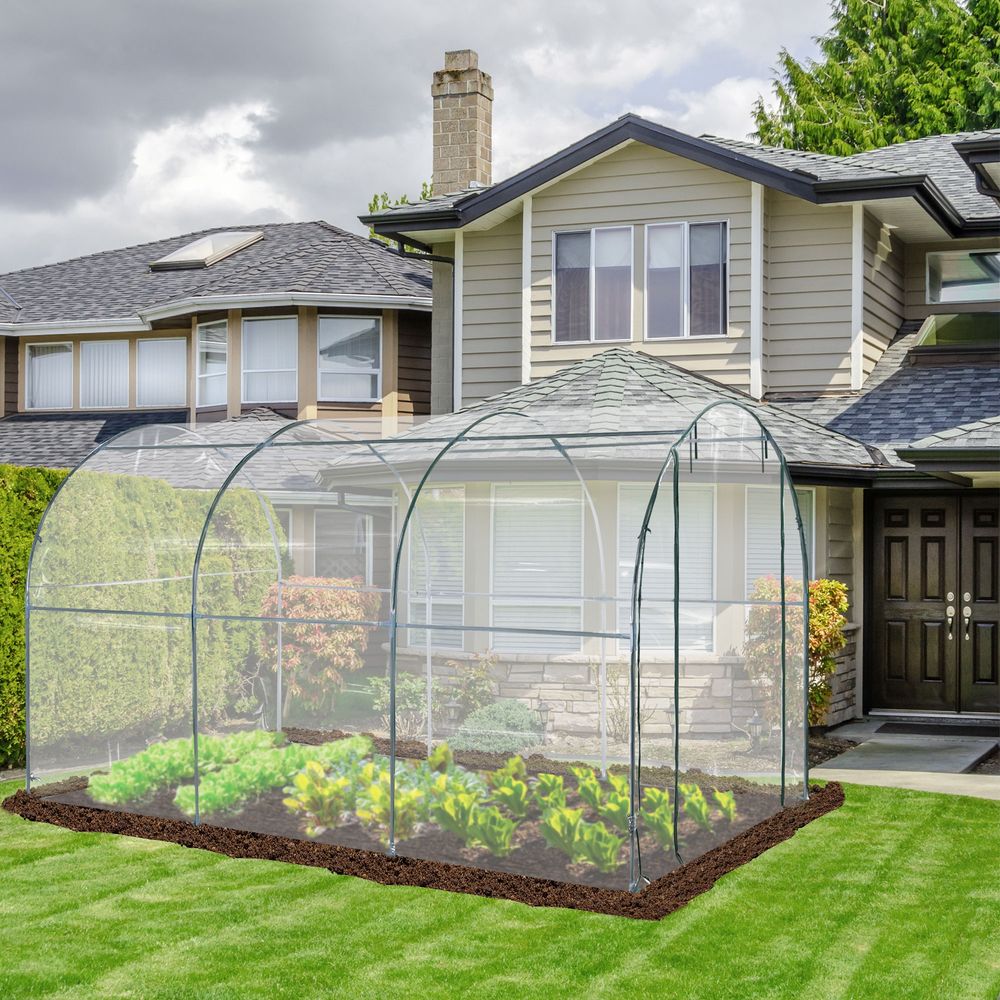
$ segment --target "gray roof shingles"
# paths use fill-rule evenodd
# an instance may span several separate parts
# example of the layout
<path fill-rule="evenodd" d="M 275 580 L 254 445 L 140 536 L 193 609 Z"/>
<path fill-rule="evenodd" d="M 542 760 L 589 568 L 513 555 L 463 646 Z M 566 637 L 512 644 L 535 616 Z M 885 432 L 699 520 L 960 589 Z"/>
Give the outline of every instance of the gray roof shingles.
<path fill-rule="evenodd" d="M 822 422 L 829 428 L 877 447 L 892 465 L 902 468 L 911 467 L 895 453 L 900 449 L 931 446 L 929 440 L 965 447 L 1000 446 L 1000 369 L 980 364 L 910 365 L 907 355 L 918 339 L 919 322 L 904 324 L 860 390 L 835 396 L 801 397 L 780 402 L 783 408 Z"/>
<path fill-rule="evenodd" d="M 402 257 L 381 245 L 321 221 L 250 226 L 220 227 L 0 275 L 0 322 L 26 323 L 131 318 L 144 310 L 188 297 L 290 292 L 370 295 L 429 299 L 431 292 L 431 266 L 420 261 Z M 152 272 L 148 264 L 210 232 L 262 230 L 264 238 L 207 268 Z"/>

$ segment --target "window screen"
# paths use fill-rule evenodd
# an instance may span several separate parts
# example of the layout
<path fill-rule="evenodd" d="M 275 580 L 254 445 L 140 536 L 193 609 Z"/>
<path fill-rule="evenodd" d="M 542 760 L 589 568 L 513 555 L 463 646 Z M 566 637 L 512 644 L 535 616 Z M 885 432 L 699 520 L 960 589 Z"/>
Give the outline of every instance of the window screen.
<path fill-rule="evenodd" d="M 379 318 L 363 317 L 338 317 L 322 316 L 318 323 L 318 343 L 319 399 L 326 401 L 374 401 L 380 399 L 381 343 L 381 322 Z"/>
<path fill-rule="evenodd" d="M 726 273 L 725 223 L 720 223 L 692 224 L 689 228 L 689 288 L 690 336 L 720 335 L 726 332 L 724 328 Z"/>
<path fill-rule="evenodd" d="M 68 344 L 30 344 L 27 349 L 26 403 L 28 409 L 67 409 L 73 407 L 72 379 L 73 373 L 72 346 Z"/>
<path fill-rule="evenodd" d="M 184 406 L 187 400 L 187 341 L 182 338 L 140 340 L 137 344 L 137 406 Z"/>
<path fill-rule="evenodd" d="M 493 506 L 493 596 L 492 613 L 494 625 L 506 628 L 550 628 L 566 630 L 581 630 L 583 496 L 578 485 L 496 485 Z M 496 633 L 494 637 L 495 649 L 514 652 L 572 652 L 580 649 L 580 637 L 573 636 Z"/>
<path fill-rule="evenodd" d="M 81 343 L 80 372 L 80 406 L 86 408 L 114 408 L 127 407 L 129 402 L 129 344 L 127 340 L 99 342 L 85 341 Z"/>
<path fill-rule="evenodd" d="M 297 321 L 295 317 L 245 319 L 243 326 L 243 401 L 250 403 L 294 402 L 298 398 L 297 375 Z"/>
<path fill-rule="evenodd" d="M 558 342 L 589 341 L 590 337 L 590 272 L 591 232 L 557 233 L 555 239 L 556 270 L 555 279 L 555 290 L 556 294 L 554 339 Z"/>

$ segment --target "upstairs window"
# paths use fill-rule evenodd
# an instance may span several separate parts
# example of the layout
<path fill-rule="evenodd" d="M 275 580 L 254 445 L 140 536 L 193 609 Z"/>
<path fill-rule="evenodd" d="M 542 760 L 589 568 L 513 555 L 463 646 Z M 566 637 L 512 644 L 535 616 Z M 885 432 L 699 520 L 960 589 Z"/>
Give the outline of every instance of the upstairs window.
<path fill-rule="evenodd" d="M 80 346 L 80 408 L 123 408 L 129 405 L 129 342 L 125 340 L 109 341 L 83 341 Z"/>
<path fill-rule="evenodd" d="M 372 402 L 380 399 L 381 357 L 381 319 L 366 317 L 320 316 L 318 323 L 318 399 L 324 401 Z"/>
<path fill-rule="evenodd" d="M 28 344 L 26 355 L 27 362 L 26 381 L 26 405 L 28 409 L 70 409 L 73 404 L 73 349 L 70 343 Z"/>
<path fill-rule="evenodd" d="M 727 225 L 723 222 L 657 224 L 647 226 L 646 259 L 646 339 L 726 335 L 727 330 Z"/>
<path fill-rule="evenodd" d="M 555 309 L 554 342 L 561 343 L 600 341 L 627 341 L 631 339 L 632 267 L 632 227 L 596 228 L 590 231 L 555 233 Z"/>
<path fill-rule="evenodd" d="M 298 397 L 297 372 L 297 319 L 293 317 L 246 318 L 243 322 L 243 385 L 242 398 L 245 403 L 262 404 L 295 402 Z"/>
<path fill-rule="evenodd" d="M 197 325 L 197 406 L 202 407 L 227 405 L 227 371 L 228 365 L 227 322 L 224 320 Z"/>
<path fill-rule="evenodd" d="M 928 304 L 969 303 L 1000 300 L 1000 250 L 988 250 L 931 252 L 926 254 L 927 268 L 927 300 Z"/>

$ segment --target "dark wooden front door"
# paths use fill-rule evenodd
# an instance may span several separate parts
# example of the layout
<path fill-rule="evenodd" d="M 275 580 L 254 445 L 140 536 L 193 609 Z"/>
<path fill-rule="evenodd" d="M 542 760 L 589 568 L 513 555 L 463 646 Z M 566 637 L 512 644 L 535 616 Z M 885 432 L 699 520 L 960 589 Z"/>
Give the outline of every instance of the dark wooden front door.
<path fill-rule="evenodd" d="M 869 678 L 869 707 L 956 712 L 1000 712 L 1000 550 L 998 496 L 992 491 L 971 491 L 963 495 L 875 496 L 872 506 L 873 528 Z"/>

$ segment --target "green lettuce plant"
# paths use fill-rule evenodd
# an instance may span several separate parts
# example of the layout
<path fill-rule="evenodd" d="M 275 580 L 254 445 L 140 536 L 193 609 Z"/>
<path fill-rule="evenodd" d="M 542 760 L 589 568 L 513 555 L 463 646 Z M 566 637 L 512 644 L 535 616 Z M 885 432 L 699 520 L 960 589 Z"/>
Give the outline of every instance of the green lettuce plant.
<path fill-rule="evenodd" d="M 723 791 L 713 788 L 713 797 L 724 819 L 729 823 L 733 823 L 737 818 L 736 804 L 734 794 L 730 791 Z"/>
<path fill-rule="evenodd" d="M 513 818 L 520 819 L 526 816 L 532 803 L 532 797 L 527 783 L 517 778 L 510 778 L 506 783 L 494 786 L 492 795 L 494 799 L 507 809 Z"/>
<path fill-rule="evenodd" d="M 358 790 L 356 814 L 362 823 L 375 830 L 383 844 L 388 844 L 391 811 L 390 804 L 390 775 L 388 770 L 381 770 L 374 781 Z M 397 787 L 395 794 L 395 836 L 397 841 L 407 839 L 413 835 L 419 816 L 423 793 L 419 788 L 409 788 Z"/>
<path fill-rule="evenodd" d="M 577 781 L 577 789 L 580 796 L 586 804 L 596 811 L 600 810 L 602 802 L 602 791 L 600 782 L 591 768 L 583 767 L 572 767 L 571 770 Z"/>
<path fill-rule="evenodd" d="M 694 821 L 696 825 L 708 832 L 711 832 L 712 824 L 710 807 L 700 787 L 695 784 L 679 784 L 679 790 L 683 800 L 683 809 L 686 815 Z"/>
<path fill-rule="evenodd" d="M 291 794 L 282 801 L 291 812 L 300 814 L 306 819 L 305 832 L 311 838 L 319 836 L 329 828 L 336 826 L 344 812 L 351 807 L 353 800 L 351 779 L 345 776 L 328 777 L 320 763 L 311 760 L 293 779 L 293 787 L 285 790 Z"/>
<path fill-rule="evenodd" d="M 601 816 L 609 821 L 622 832 L 627 833 L 630 809 L 629 782 L 627 776 L 610 774 L 608 780 L 611 787 L 606 796 L 604 802 L 599 805 L 598 811 Z"/>
<path fill-rule="evenodd" d="M 576 841 L 583 810 L 571 808 L 564 805 L 549 809 L 542 816 L 540 827 L 540 832 L 547 845 L 560 851 L 572 858 L 576 858 Z"/>
<path fill-rule="evenodd" d="M 527 774 L 526 766 L 522 757 L 517 755 L 508 758 L 504 765 L 488 774 L 488 780 L 491 785 L 502 783 L 511 778 L 524 779 Z"/>
<path fill-rule="evenodd" d="M 474 814 L 483 800 L 472 792 L 458 792 L 445 795 L 440 801 L 431 807 L 431 816 L 441 828 L 456 835 L 468 844 L 476 839 L 476 830 Z"/>
<path fill-rule="evenodd" d="M 432 770 L 439 772 L 446 772 L 452 769 L 454 765 L 454 758 L 450 747 L 445 741 L 435 746 L 428 756 L 427 763 Z"/>
<path fill-rule="evenodd" d="M 533 788 L 534 798 L 539 808 L 544 812 L 550 809 L 558 809 L 566 806 L 566 794 L 563 775 L 542 773 L 537 775 Z"/>
<path fill-rule="evenodd" d="M 674 846 L 675 833 L 673 815 L 668 791 L 655 788 L 645 789 L 640 816 L 645 826 L 652 834 L 661 848 L 668 850 Z"/>
<path fill-rule="evenodd" d="M 620 853 L 626 839 L 612 833 L 601 823 L 589 823 L 582 820 L 577 829 L 574 845 L 575 859 L 593 864 L 602 872 L 612 872 L 621 865 Z"/>
<path fill-rule="evenodd" d="M 474 835 L 493 855 L 502 857 L 508 855 L 512 849 L 512 838 L 517 825 L 515 821 L 504 817 L 496 806 L 482 807 L 475 807 L 473 813 Z"/>

